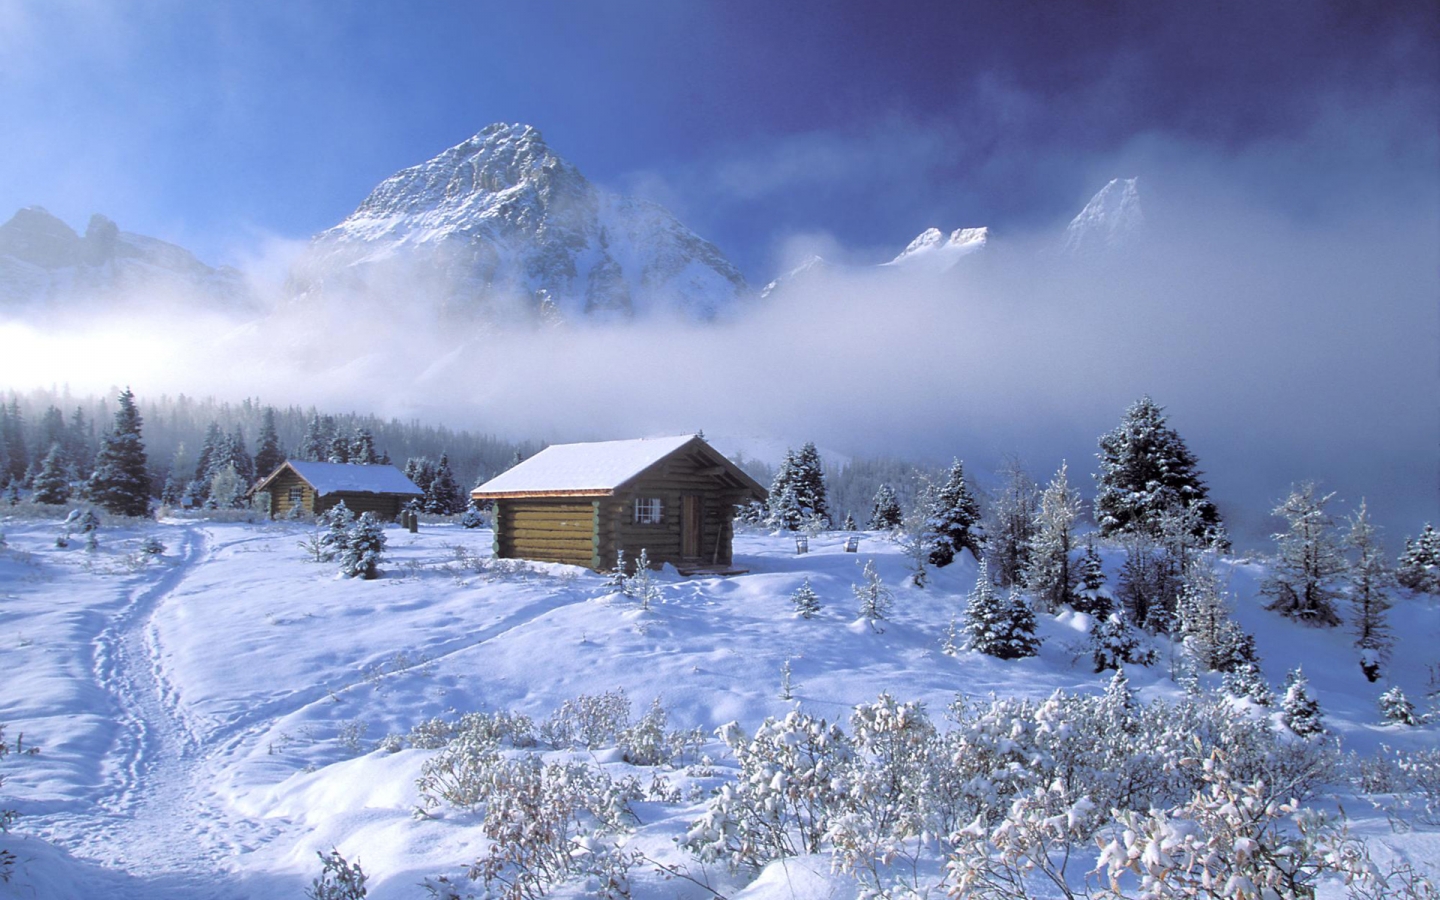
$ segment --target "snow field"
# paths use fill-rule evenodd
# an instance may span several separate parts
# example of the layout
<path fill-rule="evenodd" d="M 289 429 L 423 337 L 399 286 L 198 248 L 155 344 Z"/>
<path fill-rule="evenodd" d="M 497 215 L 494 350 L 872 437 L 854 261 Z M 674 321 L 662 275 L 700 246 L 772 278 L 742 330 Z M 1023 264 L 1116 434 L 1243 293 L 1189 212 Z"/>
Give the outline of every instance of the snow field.
<path fill-rule="evenodd" d="M 623 688 L 637 719 L 657 696 L 669 712 L 669 728 L 712 730 L 734 719 L 749 733 L 764 719 L 796 708 L 843 724 L 854 706 L 887 691 L 900 700 L 922 700 L 938 725 L 956 693 L 1044 698 L 1055 690 L 1099 691 L 1110 676 L 1092 674 L 1085 646 L 1088 616 L 1040 616 L 1043 646 L 1037 658 L 1006 662 L 972 653 L 949 657 L 940 650 L 950 618 L 960 619 L 976 572 L 969 555 L 932 575 L 925 591 L 903 585 L 910 563 L 889 539 L 866 532 L 858 554 L 843 553 L 841 533 L 817 535 L 802 556 L 790 538 L 741 534 L 735 560 L 751 574 L 727 579 L 656 574 L 665 598 L 647 610 L 612 591 L 602 576 L 572 567 L 490 560 L 491 532 L 433 525 L 414 535 L 391 527 L 383 578 L 372 581 L 338 578 L 333 565 L 311 563 L 298 545 L 311 529 L 297 525 L 170 521 L 132 530 L 102 528 L 98 551 L 53 546 L 57 522 L 3 522 L 9 548 L 0 552 L 0 648 L 7 663 L 0 722 L 45 748 L 38 757 L 5 761 L 6 791 L 24 816 L 2 846 L 25 848 L 15 881 L 31 896 L 297 896 L 319 870 L 315 852 L 333 847 L 365 866 L 373 899 L 413 897 L 422 877 L 458 872 L 485 850 L 479 816 L 443 807 L 418 820 L 416 779 L 433 750 L 375 750 L 385 735 L 404 734 L 421 721 L 473 711 L 516 710 L 539 721 L 574 696 Z M 1393 682 L 1418 702 L 1425 694 L 1440 618 L 1434 601 L 1401 600 L 1390 615 L 1397 639 L 1391 681 L 1370 685 L 1361 675 L 1347 631 L 1306 629 L 1262 610 L 1255 596 L 1263 568 L 1239 561 L 1227 567 L 1238 622 L 1256 635 L 1266 677 L 1278 687 L 1288 669 L 1302 662 L 1330 727 L 1352 749 L 1434 747 L 1435 730 L 1380 726 L 1374 700 Z M 640 825 L 630 841 L 653 858 L 700 868 L 672 845 L 704 808 L 703 795 L 729 772 L 718 741 L 709 742 L 717 774 L 662 773 L 688 799 L 678 804 L 636 803 Z M 711 882 L 732 897 L 847 896 L 854 883 L 831 875 L 827 858 L 776 863 L 748 888 L 712 865 Z M 1392 834 L 1379 814 L 1356 821 L 1383 854 L 1440 861 L 1435 833 Z M 872 558 L 896 600 L 879 628 L 860 618 L 850 589 Z M 1159 664 L 1127 672 L 1140 697 L 1178 696 L 1164 644 Z M 794 615 L 788 596 L 808 577 L 823 609 L 810 621 Z M 636 896 L 683 896 L 683 885 L 637 869 Z M 604 751 L 578 755 L 649 783 L 654 770 L 631 767 Z M 143 560 L 138 543 L 153 533 L 169 548 L 160 559 Z M 781 667 L 789 660 L 794 700 L 780 700 Z M 583 886 L 567 885 L 557 896 L 584 896 Z"/>

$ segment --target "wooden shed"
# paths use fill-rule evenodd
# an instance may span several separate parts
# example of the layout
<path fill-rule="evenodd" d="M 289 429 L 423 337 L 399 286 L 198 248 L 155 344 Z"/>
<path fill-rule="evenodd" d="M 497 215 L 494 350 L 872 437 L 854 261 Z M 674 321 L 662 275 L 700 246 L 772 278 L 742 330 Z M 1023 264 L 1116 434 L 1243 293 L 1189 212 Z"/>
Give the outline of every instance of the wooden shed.
<path fill-rule="evenodd" d="M 643 548 L 653 566 L 671 562 L 684 574 L 732 571 L 733 518 L 736 504 L 767 498 L 765 489 L 696 435 L 649 439 L 553 445 L 470 492 L 473 500 L 494 502 L 495 554 L 498 558 L 518 558 L 575 564 L 603 571 L 614 567 L 618 550 L 632 563 Z"/>
<path fill-rule="evenodd" d="M 342 501 L 355 515 L 370 511 L 383 520 L 394 520 L 407 502 L 423 497 L 423 492 L 399 469 L 391 465 L 370 465 L 299 461 L 290 460 L 283 463 L 272 473 L 255 486 L 252 493 L 264 491 L 271 495 L 271 517 L 285 516 L 297 507 L 311 514 L 321 514 Z"/>

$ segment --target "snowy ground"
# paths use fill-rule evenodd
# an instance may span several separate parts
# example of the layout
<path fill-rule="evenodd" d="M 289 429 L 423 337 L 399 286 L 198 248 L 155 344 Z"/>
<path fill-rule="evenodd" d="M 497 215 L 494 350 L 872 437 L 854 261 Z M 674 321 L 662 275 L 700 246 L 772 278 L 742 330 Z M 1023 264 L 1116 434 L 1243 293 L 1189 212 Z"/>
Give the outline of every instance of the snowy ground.
<path fill-rule="evenodd" d="M 512 709 L 541 719 L 570 697 L 623 687 L 638 713 L 658 696 L 675 726 L 713 728 L 735 719 L 747 728 L 797 707 L 842 722 L 854 705 L 887 690 L 899 699 L 924 701 L 938 719 L 957 692 L 1043 697 L 1055 690 L 1100 690 L 1082 649 L 1088 619 L 1074 614 L 1043 618 L 1041 656 L 1016 662 L 940 652 L 948 623 L 960 614 L 976 573 L 969 559 L 934 574 L 926 591 L 902 586 L 907 562 L 891 541 L 864 534 L 859 554 L 843 553 L 841 535 L 821 535 L 801 557 L 789 538 L 741 535 L 735 560 L 752 573 L 727 579 L 659 576 L 665 599 L 647 611 L 613 593 L 600 576 L 564 565 L 490 563 L 490 532 L 435 525 L 414 535 L 392 528 L 384 577 L 371 582 L 337 578 L 332 566 L 311 563 L 298 544 L 310 531 L 303 526 L 174 521 L 135 530 L 103 529 L 98 550 L 55 547 L 56 522 L 0 521 L 9 548 L 0 551 L 0 718 L 9 739 L 42 746 L 39 756 L 6 758 L 4 791 L 23 816 L 0 844 L 19 860 L 0 897 L 229 898 L 299 896 L 318 871 L 315 852 L 333 847 L 363 863 L 376 899 L 424 896 L 422 878 L 461 870 L 485 848 L 477 817 L 448 811 L 418 819 L 416 779 L 431 750 L 376 751 L 377 742 L 434 716 Z M 1374 700 L 1387 685 L 1365 682 L 1344 631 L 1320 632 L 1278 620 L 1255 601 L 1258 565 L 1228 565 L 1240 623 L 1256 633 L 1266 675 L 1278 686 L 1288 668 L 1303 662 L 1332 730 L 1352 749 L 1435 746 L 1437 730 L 1380 726 Z M 1392 678 L 1413 698 L 1423 697 L 1440 632 L 1440 610 L 1433 601 L 1409 600 L 1392 613 L 1398 644 Z M 732 897 L 845 896 L 826 863 L 804 859 L 745 888 L 718 871 L 707 874 Z M 1440 835 L 1429 829 L 1394 834 L 1381 815 L 1347 807 L 1382 856 L 1394 853 L 1432 867 L 1440 862 Z M 704 806 L 697 800 L 673 805 L 642 804 L 637 842 L 658 858 L 684 861 L 672 841 Z M 893 613 L 878 632 L 858 616 L 850 588 L 870 558 L 895 594 Z M 1144 697 L 1177 693 L 1163 662 L 1129 675 Z M 794 617 L 787 598 L 807 576 L 825 608 L 812 621 Z M 646 873 L 635 886 L 640 897 L 710 896 Z M 672 783 L 697 798 L 717 780 L 675 771 Z M 790 660 L 794 700 L 780 700 L 781 667 Z M 141 539 L 154 535 L 168 548 L 157 558 L 139 552 Z"/>

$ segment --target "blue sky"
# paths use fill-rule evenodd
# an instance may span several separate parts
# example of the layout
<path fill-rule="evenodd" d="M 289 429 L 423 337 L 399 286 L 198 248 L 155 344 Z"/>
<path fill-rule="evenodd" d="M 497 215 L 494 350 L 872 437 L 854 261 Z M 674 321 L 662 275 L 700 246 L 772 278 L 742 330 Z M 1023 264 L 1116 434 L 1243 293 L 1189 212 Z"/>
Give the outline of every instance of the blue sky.
<path fill-rule="evenodd" d="M 0 9 L 0 105 L 6 120 L 0 151 L 0 215 L 39 203 L 82 230 L 90 212 L 103 212 L 126 229 L 174 240 L 213 262 L 240 261 L 265 235 L 300 239 L 339 221 L 384 177 L 453 145 L 493 121 L 523 121 L 540 128 L 553 148 L 602 185 L 658 199 L 733 258 L 753 282 L 771 277 L 796 234 L 834 243 L 859 260 L 885 258 L 925 227 L 987 224 L 1012 231 L 1059 227 L 1111 176 L 1147 175 L 1162 208 L 1168 180 L 1177 203 L 1185 196 L 1183 173 L 1220 172 L 1236 188 L 1297 219 L 1333 214 L 1359 196 L 1434 197 L 1440 86 L 1440 13 L 1434 3 L 1347 4 L 582 2 L 556 3 L 95 2 L 3 0 Z"/>

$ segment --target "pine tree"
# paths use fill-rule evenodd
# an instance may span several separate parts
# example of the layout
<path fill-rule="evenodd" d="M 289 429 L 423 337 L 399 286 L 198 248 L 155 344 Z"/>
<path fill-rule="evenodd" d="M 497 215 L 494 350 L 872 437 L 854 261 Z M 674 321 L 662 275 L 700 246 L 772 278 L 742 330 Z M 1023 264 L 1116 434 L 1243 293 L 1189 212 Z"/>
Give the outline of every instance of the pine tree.
<path fill-rule="evenodd" d="M 66 457 L 78 472 L 90 471 L 93 466 L 94 456 L 97 450 L 94 440 L 93 430 L 87 422 L 82 408 L 77 407 L 69 419 L 65 449 Z"/>
<path fill-rule="evenodd" d="M 1068 487 L 1067 465 L 1063 464 L 1042 494 L 1029 561 L 1023 574 L 1024 584 L 1046 610 L 1053 613 L 1064 606 L 1073 604 L 1078 574 L 1070 559 L 1072 549 L 1074 524 L 1080 515 L 1082 501 L 1078 493 Z"/>
<path fill-rule="evenodd" d="M 59 443 L 53 443 L 33 481 L 32 502 L 57 505 L 66 503 L 72 493 L 66 473 L 65 460 Z"/>
<path fill-rule="evenodd" d="M 960 551 L 968 549 L 977 561 L 981 556 L 980 509 L 966 482 L 962 462 L 956 457 L 947 473 L 945 482 L 936 493 L 930 513 L 930 530 L 934 537 L 929 562 L 938 567 L 949 565 Z"/>
<path fill-rule="evenodd" d="M 342 500 L 334 506 L 317 517 L 317 526 L 321 531 L 317 539 L 318 547 L 317 557 L 323 561 L 332 561 L 342 554 L 348 545 L 352 527 L 357 519 Z"/>
<path fill-rule="evenodd" d="M 464 508 L 458 485 L 451 471 L 447 454 L 442 453 L 430 482 L 426 487 L 424 506 L 426 512 L 441 515 L 452 515 Z"/>
<path fill-rule="evenodd" d="M 1039 502 L 1039 490 L 1018 459 L 1009 456 L 1005 461 L 1000 474 L 1003 480 L 1001 490 L 989 508 L 989 519 L 986 529 L 986 553 L 992 575 L 999 586 L 1005 587 L 1021 583 L 1024 572 L 1028 565 Z"/>
<path fill-rule="evenodd" d="M 1126 558 L 1121 568 L 1117 586 L 1117 598 L 1134 622 L 1151 633 L 1170 633 L 1174 626 L 1174 620 L 1182 583 L 1175 570 L 1172 557 L 1157 546 L 1148 533 L 1137 530 L 1126 535 Z"/>
<path fill-rule="evenodd" d="M 119 405 L 112 430 L 103 440 L 89 484 L 89 495 L 107 511 L 118 515 L 141 516 L 148 514 L 150 482 L 145 451 L 141 436 L 142 421 L 131 391 L 127 388 L 119 395 Z"/>
<path fill-rule="evenodd" d="M 245 485 L 233 464 L 227 463 L 212 476 L 209 486 L 207 508 L 218 509 L 235 509 L 244 506 Z"/>
<path fill-rule="evenodd" d="M 13 396 L 8 408 L 0 407 L 0 445 L 3 449 L 7 468 L 5 473 L 13 480 L 23 480 L 30 466 L 30 456 L 26 447 L 23 417 L 17 400 Z"/>
<path fill-rule="evenodd" d="M 1396 569 L 1396 580 L 1403 586 L 1413 591 L 1440 595 L 1440 534 L 1428 522 L 1415 539 L 1406 538 L 1404 551 L 1398 561 Z"/>
<path fill-rule="evenodd" d="M 1002 659 L 1014 659 L 1034 656 L 1038 651 L 1040 643 L 1035 635 L 1036 625 L 1034 614 L 1017 591 L 1011 590 L 1003 601 L 991 581 L 986 560 L 982 560 L 975 585 L 967 599 L 965 626 L 968 648 Z"/>
<path fill-rule="evenodd" d="M 854 532 L 858 530 L 857 525 L 853 516 L 851 513 L 847 512 L 842 524 L 842 530 L 848 532 Z"/>
<path fill-rule="evenodd" d="M 1160 514 L 1178 507 L 1194 509 L 1198 513 L 1197 532 L 1201 534 L 1220 524 L 1218 513 L 1208 497 L 1208 490 L 1197 467 L 1197 461 L 1177 432 L 1168 427 L 1163 408 L 1146 396 L 1128 408 L 1120 425 L 1099 439 L 1097 493 L 1094 505 L 1096 521 L 1103 535 L 1139 529 L 1158 537 Z"/>
<path fill-rule="evenodd" d="M 407 460 L 404 470 L 405 475 L 419 488 L 423 495 L 429 496 L 430 486 L 435 476 L 435 463 L 427 457 L 411 457 Z"/>
<path fill-rule="evenodd" d="M 181 441 L 172 457 L 171 467 L 161 493 L 161 503 L 168 506 L 176 506 L 181 503 L 190 480 L 191 467 L 185 443 Z"/>
<path fill-rule="evenodd" d="M 882 483 L 877 490 L 875 495 L 868 527 L 871 530 L 890 530 L 900 526 L 902 519 L 902 512 L 894 490 L 889 484 Z"/>
<path fill-rule="evenodd" d="M 1273 536 L 1278 545 L 1276 560 L 1270 575 L 1262 585 L 1261 593 L 1273 598 L 1267 607 L 1297 621 L 1318 626 L 1336 626 L 1340 621 L 1335 606 L 1341 594 L 1337 583 L 1348 567 L 1333 534 L 1333 522 L 1324 508 L 1334 494 L 1316 497 L 1314 483 L 1305 483 L 1292 490 L 1287 500 L 1274 510 L 1274 515 L 1287 519 L 1288 529 Z"/>
<path fill-rule="evenodd" d="M 1297 667 L 1287 675 L 1285 694 L 1282 703 L 1281 722 L 1298 737 L 1307 738 L 1324 732 L 1323 718 L 1318 702 L 1310 695 L 1308 683 L 1301 668 Z"/>
<path fill-rule="evenodd" d="M 796 463 L 798 479 L 796 491 L 804 513 L 821 521 L 828 527 L 830 519 L 823 466 L 814 442 L 806 442 L 796 456 Z"/>
<path fill-rule="evenodd" d="M 350 455 L 351 443 L 344 435 L 333 433 L 326 454 L 325 461 L 336 464 L 350 463 Z"/>
<path fill-rule="evenodd" d="M 1079 581 L 1072 604 L 1076 611 L 1088 614 L 1098 619 L 1105 619 L 1115 608 L 1114 597 L 1108 586 L 1102 559 L 1092 539 L 1087 541 L 1085 553 L 1078 565 L 1078 575 Z"/>
<path fill-rule="evenodd" d="M 369 429 L 357 426 L 351 439 L 348 457 L 348 462 L 365 465 L 373 465 L 379 463 L 379 458 L 376 453 L 373 434 Z"/>
<path fill-rule="evenodd" d="M 340 571 L 347 577 L 376 578 L 386 544 L 386 538 L 382 525 L 372 512 L 364 512 L 347 531 L 345 546 L 339 552 Z"/>
<path fill-rule="evenodd" d="M 1356 554 L 1348 573 L 1350 602 L 1352 609 L 1351 624 L 1355 634 L 1355 645 L 1360 653 L 1360 665 L 1369 682 L 1378 681 L 1393 644 L 1387 617 L 1391 602 L 1388 591 L 1393 579 L 1378 543 L 1377 528 L 1369 521 L 1367 508 L 1364 499 L 1351 518 L 1346 544 Z"/>
<path fill-rule="evenodd" d="M 316 462 L 328 460 L 329 449 L 332 436 L 327 429 L 326 424 L 317 411 L 313 411 L 303 435 L 297 458 L 303 461 L 312 461 Z"/>
<path fill-rule="evenodd" d="M 253 458 L 247 450 L 242 429 L 238 425 L 228 438 L 224 464 L 221 468 L 225 466 L 233 467 L 244 488 L 248 488 L 255 481 L 256 469 Z"/>
<path fill-rule="evenodd" d="M 1119 670 L 1123 665 L 1138 663 L 1149 658 L 1143 651 L 1140 637 L 1120 613 L 1112 613 L 1103 620 L 1097 623 L 1091 632 L 1091 654 L 1095 672 L 1099 673 L 1111 669 Z"/>
<path fill-rule="evenodd" d="M 461 516 L 460 525 L 465 528 L 470 529 L 482 527 L 485 523 L 485 519 L 482 509 L 472 500 L 470 500 Z"/>
<path fill-rule="evenodd" d="M 808 441 L 799 452 L 788 451 L 777 471 L 771 487 L 767 518 L 767 524 L 771 527 L 788 530 L 798 530 L 810 520 L 817 521 L 827 528 L 830 522 L 822 466 L 814 444 Z"/>
<path fill-rule="evenodd" d="M 876 569 L 873 559 L 866 561 L 862 574 L 863 584 L 852 585 L 852 591 L 859 604 L 859 614 L 868 621 L 875 630 L 880 630 L 875 623 L 885 619 L 893 598 L 892 593 L 884 586 Z"/>
<path fill-rule="evenodd" d="M 267 477 L 286 461 L 286 455 L 279 441 L 276 425 L 274 408 L 266 406 L 262 414 L 262 422 L 254 459 L 255 474 L 260 477 Z"/>
<path fill-rule="evenodd" d="M 196 463 L 193 480 L 207 486 L 218 468 L 216 462 L 217 458 L 225 454 L 228 449 L 228 442 L 218 423 L 212 421 L 207 429 Z M 208 496 L 208 486 L 201 491 L 203 496 Z"/>
<path fill-rule="evenodd" d="M 1380 695 L 1378 702 L 1382 720 L 1387 724 L 1395 724 L 1407 726 L 1414 726 L 1419 724 L 1414 705 L 1407 698 L 1400 687 L 1396 685 Z"/>
<path fill-rule="evenodd" d="M 811 586 L 808 576 L 802 584 L 791 596 L 791 601 L 797 614 L 806 619 L 810 619 L 822 609 L 818 596 Z"/>

